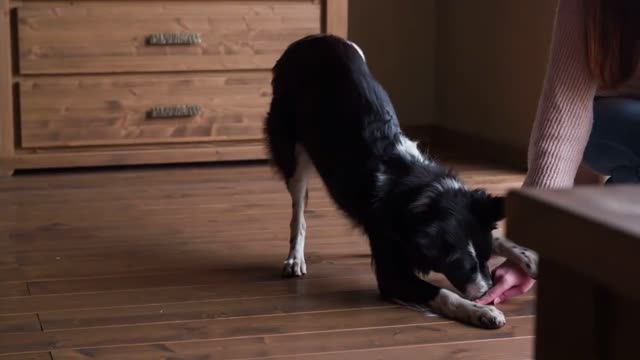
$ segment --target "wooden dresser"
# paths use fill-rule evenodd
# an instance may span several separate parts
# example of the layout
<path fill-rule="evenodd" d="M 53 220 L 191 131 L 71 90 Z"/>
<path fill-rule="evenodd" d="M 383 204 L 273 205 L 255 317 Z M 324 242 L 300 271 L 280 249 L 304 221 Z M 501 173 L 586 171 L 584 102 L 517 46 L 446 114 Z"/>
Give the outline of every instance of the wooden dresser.
<path fill-rule="evenodd" d="M 0 0 L 0 175 L 11 175 L 15 169 L 51 168 L 265 159 L 262 125 L 270 100 L 271 68 L 288 44 L 308 34 L 326 32 L 347 36 L 347 0 L 256 0 L 250 1 L 226 0 L 120 1 L 116 0 L 88 1 L 20 1 Z"/>

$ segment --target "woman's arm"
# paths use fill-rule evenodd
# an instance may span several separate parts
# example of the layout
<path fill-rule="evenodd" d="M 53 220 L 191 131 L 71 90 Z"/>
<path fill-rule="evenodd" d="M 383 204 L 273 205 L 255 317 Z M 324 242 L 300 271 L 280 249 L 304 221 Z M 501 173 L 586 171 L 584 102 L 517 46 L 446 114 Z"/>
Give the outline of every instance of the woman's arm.
<path fill-rule="evenodd" d="M 593 115 L 593 99 L 596 93 L 597 84 L 590 73 L 587 60 L 584 9 L 583 0 L 560 0 L 554 30 L 548 67 L 529 146 L 529 169 L 524 186 L 548 188 L 561 188 L 572 187 L 591 131 Z"/>
<path fill-rule="evenodd" d="M 542 95 L 539 104 L 529 148 L 529 169 L 524 186 L 547 188 L 561 188 L 572 187 L 591 131 L 593 114 L 593 101 L 597 86 L 590 73 L 587 63 L 585 28 L 583 0 L 560 0 L 551 47 L 551 52 Z M 475 301 L 482 304 L 499 303 L 528 291 L 535 282 L 518 265 L 508 260 L 495 269 L 493 274 L 494 286 L 481 298 Z"/>

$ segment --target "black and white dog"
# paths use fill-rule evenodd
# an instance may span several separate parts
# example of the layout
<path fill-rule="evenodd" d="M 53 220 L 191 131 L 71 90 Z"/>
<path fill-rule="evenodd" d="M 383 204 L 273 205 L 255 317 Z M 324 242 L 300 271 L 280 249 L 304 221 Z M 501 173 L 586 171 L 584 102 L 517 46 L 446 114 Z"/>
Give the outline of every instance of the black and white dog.
<path fill-rule="evenodd" d="M 491 239 L 497 222 L 503 218 L 503 198 L 492 196 L 480 190 L 468 190 L 458 178 L 419 151 L 415 143 L 406 138 L 401 131 L 393 106 L 386 92 L 370 73 L 363 53 L 355 44 L 332 35 L 312 35 L 299 40 L 290 45 L 273 68 L 273 96 L 265 127 L 272 161 L 284 178 L 293 203 L 291 224 L 290 251 L 284 269 L 285 276 L 302 276 L 307 272 L 304 255 L 306 225 L 304 215 L 307 197 L 307 181 L 310 170 L 315 168 L 337 206 L 368 234 L 379 291 L 384 298 L 402 303 L 425 304 L 441 315 L 484 328 L 497 328 L 505 325 L 505 317 L 496 307 L 479 305 L 470 301 L 483 295 L 493 285 L 487 264 L 492 252 L 511 258 L 520 251 L 515 245 Z M 418 276 L 432 271 L 443 273 L 465 298 L 424 281 Z M 533 254 L 519 257 L 521 263 L 534 267 Z"/>

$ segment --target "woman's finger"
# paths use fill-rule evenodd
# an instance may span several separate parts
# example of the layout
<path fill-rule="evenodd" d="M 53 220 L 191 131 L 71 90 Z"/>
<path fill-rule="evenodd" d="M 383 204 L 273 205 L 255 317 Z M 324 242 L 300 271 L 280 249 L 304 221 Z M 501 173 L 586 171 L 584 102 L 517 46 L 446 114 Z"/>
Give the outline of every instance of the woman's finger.
<path fill-rule="evenodd" d="M 527 281 L 518 285 L 513 287 L 502 294 L 493 302 L 496 304 L 498 304 L 517 296 L 525 293 L 532 287 L 535 282 L 536 281 L 532 279 L 528 279 Z"/>
<path fill-rule="evenodd" d="M 525 290 L 518 286 L 514 287 L 513 287 L 502 294 L 495 299 L 494 304 L 497 304 L 496 305 L 516 296 L 523 294 Z"/>
<path fill-rule="evenodd" d="M 485 295 L 475 301 L 478 303 L 484 305 L 488 304 L 492 302 L 501 295 L 505 292 L 510 289 L 515 285 L 512 277 L 506 276 L 504 277 L 500 277 L 494 287 L 489 290 Z"/>

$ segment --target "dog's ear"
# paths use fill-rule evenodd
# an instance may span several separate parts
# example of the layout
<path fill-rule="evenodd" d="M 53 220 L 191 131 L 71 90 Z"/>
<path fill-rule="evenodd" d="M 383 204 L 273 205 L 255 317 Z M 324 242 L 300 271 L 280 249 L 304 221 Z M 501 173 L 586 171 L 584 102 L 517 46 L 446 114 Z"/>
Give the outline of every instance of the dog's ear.
<path fill-rule="evenodd" d="M 493 196 L 483 191 L 478 190 L 473 192 L 473 197 L 471 203 L 471 210 L 474 215 L 482 221 L 488 224 L 494 224 L 505 218 L 505 198 L 502 196 Z"/>

